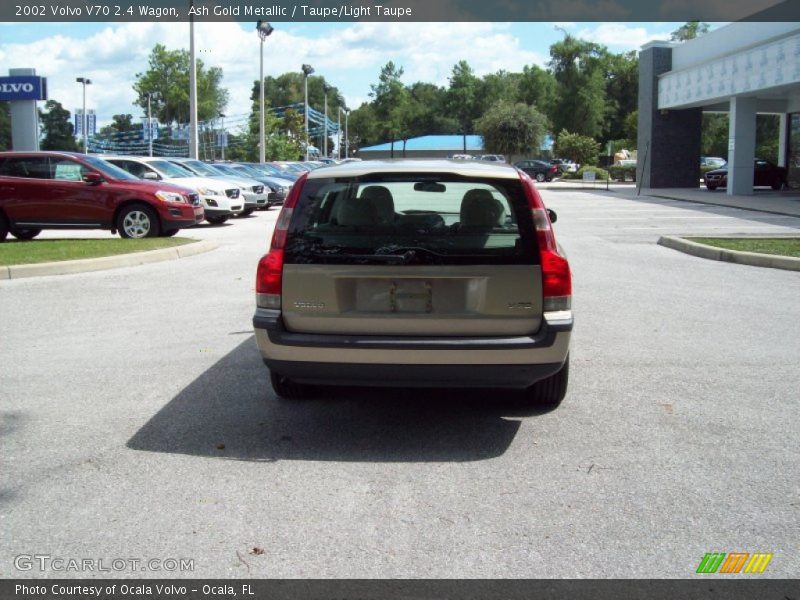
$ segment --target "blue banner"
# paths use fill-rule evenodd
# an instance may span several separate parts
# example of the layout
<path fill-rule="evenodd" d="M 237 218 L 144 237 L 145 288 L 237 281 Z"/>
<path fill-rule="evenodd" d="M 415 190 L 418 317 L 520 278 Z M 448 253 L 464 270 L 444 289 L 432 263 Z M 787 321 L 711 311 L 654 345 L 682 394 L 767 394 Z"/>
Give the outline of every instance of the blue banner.
<path fill-rule="evenodd" d="M 37 76 L 8 76 L 4 77 L 0 77 L 0 101 L 39 100 L 47 100 L 47 93 L 46 78 Z"/>

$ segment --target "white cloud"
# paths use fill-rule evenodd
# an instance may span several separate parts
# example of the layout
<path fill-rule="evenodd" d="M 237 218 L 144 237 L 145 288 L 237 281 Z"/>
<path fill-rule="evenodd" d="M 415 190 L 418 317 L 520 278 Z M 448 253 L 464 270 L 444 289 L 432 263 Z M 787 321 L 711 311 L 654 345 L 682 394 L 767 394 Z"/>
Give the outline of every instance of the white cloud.
<path fill-rule="evenodd" d="M 467 60 L 478 75 L 500 70 L 519 71 L 526 64 L 544 64 L 548 58 L 526 49 L 505 24 L 457 22 L 449 23 L 384 23 L 362 22 L 303 33 L 303 28 L 277 28 L 264 45 L 265 74 L 274 76 L 292 70 L 307 62 L 344 94 L 348 105 L 355 107 L 368 98 L 370 84 L 376 82 L 380 67 L 390 60 L 404 67 L 404 82 L 427 81 L 446 86 L 452 66 L 460 60 Z M 87 105 L 97 110 L 100 123 L 108 122 L 114 113 L 128 113 L 142 117 L 140 108 L 133 106 L 135 74 L 146 70 L 148 56 L 155 43 L 163 43 L 168 49 L 189 48 L 189 24 L 127 23 L 110 25 L 85 39 L 58 34 L 27 43 L 0 43 L 0 63 L 13 67 L 32 67 L 48 78 L 49 95 L 71 111 L 81 105 L 81 86 L 75 82 L 75 76 L 89 77 L 94 82 L 87 90 Z M 250 24 L 231 22 L 207 23 L 196 23 L 195 36 L 197 55 L 207 66 L 222 67 L 224 74 L 223 84 L 231 92 L 227 115 L 243 115 L 249 112 L 252 83 L 258 78 L 259 41 Z"/>
<path fill-rule="evenodd" d="M 592 29 L 582 29 L 576 34 L 579 38 L 608 46 L 611 50 L 631 50 L 638 49 L 647 42 L 658 39 L 669 39 L 671 32 L 651 32 L 642 26 L 628 26 L 622 23 L 604 23 Z"/>

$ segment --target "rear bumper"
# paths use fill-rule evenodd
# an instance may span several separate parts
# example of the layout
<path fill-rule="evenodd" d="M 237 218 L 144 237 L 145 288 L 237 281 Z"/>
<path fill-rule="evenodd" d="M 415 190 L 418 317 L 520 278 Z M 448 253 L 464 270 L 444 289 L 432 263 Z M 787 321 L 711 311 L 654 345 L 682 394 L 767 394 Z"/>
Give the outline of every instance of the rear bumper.
<path fill-rule="evenodd" d="M 284 327 L 278 310 L 258 309 L 253 319 L 257 342 L 265 364 L 271 369 L 299 382 L 324 384 L 409 386 L 457 386 L 526 387 L 558 371 L 566 360 L 573 321 L 572 317 L 550 322 L 545 320 L 537 334 L 514 337 L 422 337 L 309 334 L 289 332 Z"/>
<path fill-rule="evenodd" d="M 532 365 L 438 365 L 416 364 L 412 365 L 302 362 L 292 361 L 275 361 L 264 359 L 265 364 L 271 369 L 299 383 L 318 385 L 328 384 L 379 387 L 463 387 L 524 388 L 559 371 L 563 363 Z"/>

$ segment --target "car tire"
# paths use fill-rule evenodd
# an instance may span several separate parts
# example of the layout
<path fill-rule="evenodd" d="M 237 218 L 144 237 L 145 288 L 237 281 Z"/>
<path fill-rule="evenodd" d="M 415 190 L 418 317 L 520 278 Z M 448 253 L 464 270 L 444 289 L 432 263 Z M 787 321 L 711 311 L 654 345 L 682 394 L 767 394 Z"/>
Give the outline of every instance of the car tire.
<path fill-rule="evenodd" d="M 0 242 L 4 242 L 9 232 L 9 226 L 7 221 L 4 215 L 0 211 Z"/>
<path fill-rule="evenodd" d="M 566 394 L 569 376 L 569 355 L 568 354 L 565 362 L 558 372 L 534 384 L 527 389 L 527 393 L 529 398 L 538 405 L 544 406 L 555 407 L 559 405 L 564 398 Z"/>
<path fill-rule="evenodd" d="M 165 237 L 172 237 L 176 235 L 179 231 L 179 229 L 168 229 L 170 230 L 166 230 L 161 234 Z"/>
<path fill-rule="evenodd" d="M 717 185 L 707 184 L 706 185 L 706 186 L 709 191 L 713 191 L 717 189 Z"/>
<path fill-rule="evenodd" d="M 220 225 L 226 222 L 229 218 L 229 216 L 218 216 L 216 217 L 206 217 L 206 220 L 210 223 L 216 225 Z"/>
<path fill-rule="evenodd" d="M 274 371 L 270 370 L 270 381 L 273 389 L 278 396 L 290 400 L 301 399 L 307 396 L 308 392 L 307 386 L 301 385 L 282 375 Z"/>
<path fill-rule="evenodd" d="M 537 173 L 535 177 L 536 181 L 542 183 L 540 182 L 544 182 L 546 178 L 544 174 L 542 173 Z"/>
<path fill-rule="evenodd" d="M 249 208 L 241 212 L 240 216 L 249 216 L 257 209 L 253 208 Z"/>
<path fill-rule="evenodd" d="M 16 239 L 24 241 L 31 240 L 40 234 L 42 230 L 40 229 L 20 229 L 16 230 L 12 229 L 10 232 Z"/>
<path fill-rule="evenodd" d="M 123 208 L 117 217 L 116 224 L 116 228 L 122 238 L 137 239 L 160 236 L 160 225 L 156 213 L 149 206 L 142 204 L 133 204 Z"/>
<path fill-rule="evenodd" d="M 772 189 L 778 191 L 782 189 L 784 185 L 783 181 L 779 178 L 777 179 L 776 179 L 772 182 L 771 187 Z"/>

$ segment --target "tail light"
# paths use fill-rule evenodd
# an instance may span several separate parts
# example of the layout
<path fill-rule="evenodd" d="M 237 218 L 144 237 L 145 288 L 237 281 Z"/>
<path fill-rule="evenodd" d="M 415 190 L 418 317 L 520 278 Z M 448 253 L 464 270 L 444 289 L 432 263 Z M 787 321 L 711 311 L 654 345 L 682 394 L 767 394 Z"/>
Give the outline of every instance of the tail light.
<path fill-rule="evenodd" d="M 269 252 L 261 258 L 258 264 L 256 280 L 256 300 L 258 308 L 281 309 L 282 275 L 284 260 L 284 249 L 293 212 L 308 174 L 306 172 L 297 182 L 284 202 L 274 230 Z"/>
<path fill-rule="evenodd" d="M 543 312 L 566 311 L 571 310 L 571 298 L 572 294 L 571 275 L 569 264 L 565 257 L 559 254 L 555 237 L 547 211 L 531 178 L 524 173 L 519 173 L 521 178 L 532 214 L 539 250 L 542 276 L 543 298 Z"/>
<path fill-rule="evenodd" d="M 558 169 L 556 165 L 552 165 L 550 168 L 550 172 L 555 174 L 556 173 L 558 172 Z"/>

